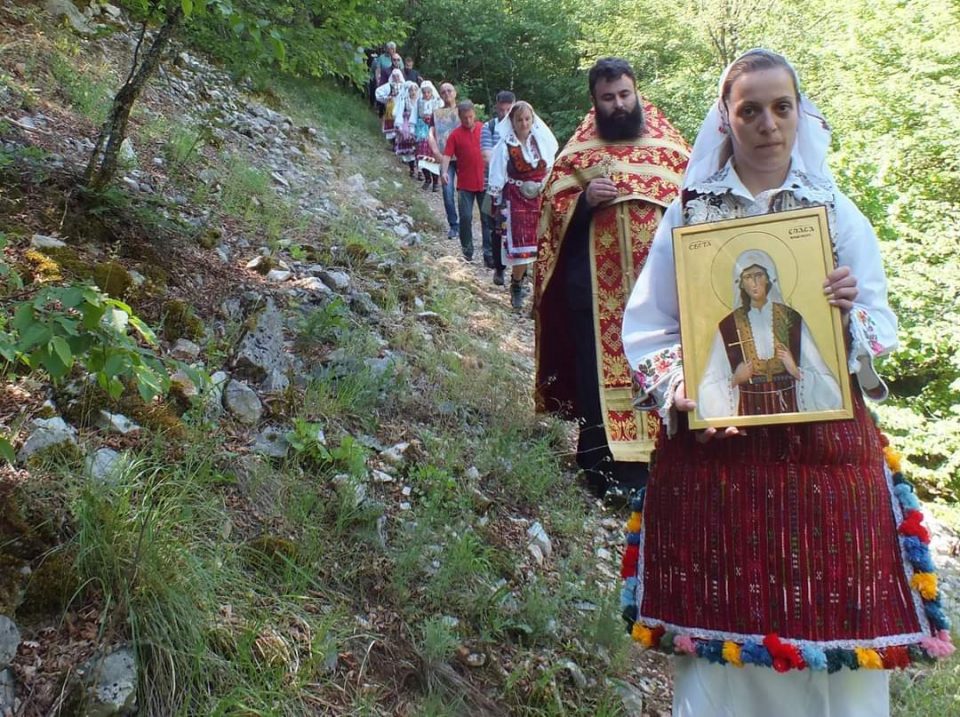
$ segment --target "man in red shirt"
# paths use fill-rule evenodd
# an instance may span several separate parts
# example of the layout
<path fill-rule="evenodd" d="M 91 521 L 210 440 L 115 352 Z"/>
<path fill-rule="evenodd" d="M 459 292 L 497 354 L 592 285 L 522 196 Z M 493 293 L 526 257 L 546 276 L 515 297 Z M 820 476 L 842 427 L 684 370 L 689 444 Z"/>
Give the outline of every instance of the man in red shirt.
<path fill-rule="evenodd" d="M 472 231 L 474 201 L 479 209 L 484 193 L 484 172 L 485 166 L 480 147 L 480 140 L 482 125 L 476 121 L 474 104 L 468 100 L 458 104 L 458 113 L 461 124 L 450 133 L 445 146 L 441 170 L 441 181 L 445 184 L 449 183 L 448 169 L 451 159 L 455 158 L 457 163 L 457 178 L 459 221 L 459 235 L 464 258 L 468 261 L 472 261 L 474 249 Z"/>

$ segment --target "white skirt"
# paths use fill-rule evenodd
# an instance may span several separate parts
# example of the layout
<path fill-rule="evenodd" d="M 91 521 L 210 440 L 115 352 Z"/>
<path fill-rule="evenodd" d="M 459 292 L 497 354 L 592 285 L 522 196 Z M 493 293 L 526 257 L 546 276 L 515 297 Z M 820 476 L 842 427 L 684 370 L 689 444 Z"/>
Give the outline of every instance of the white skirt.
<path fill-rule="evenodd" d="M 746 664 L 743 668 L 713 664 L 701 658 L 686 656 L 675 658 L 673 717 L 889 717 L 889 672 L 882 670 L 842 670 L 831 675 L 823 671 L 802 670 L 779 673 L 770 668 Z"/>

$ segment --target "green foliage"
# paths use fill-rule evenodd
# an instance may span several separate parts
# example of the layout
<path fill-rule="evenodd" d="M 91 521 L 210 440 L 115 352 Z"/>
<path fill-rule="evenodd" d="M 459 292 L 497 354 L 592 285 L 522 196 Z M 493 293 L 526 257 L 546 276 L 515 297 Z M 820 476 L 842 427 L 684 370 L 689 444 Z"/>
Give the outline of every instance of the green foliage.
<path fill-rule="evenodd" d="M 286 439 L 290 446 L 300 458 L 314 464 L 321 465 L 328 464 L 333 459 L 322 438 L 323 434 L 323 428 L 321 424 L 309 422 L 301 418 L 294 420 L 293 430 L 287 433 Z"/>
<path fill-rule="evenodd" d="M 335 2 L 319 3 L 308 0 L 286 0 L 282 2 L 267 0 L 234 0 L 227 23 L 212 14 L 191 24 L 189 31 L 194 41 L 239 73 L 251 73 L 265 77 L 277 69 L 299 76 L 321 77 L 332 76 L 347 78 L 361 85 L 367 76 L 366 61 L 363 49 L 385 42 L 385 38 L 400 38 L 404 28 L 397 18 L 402 4 L 397 0 L 378 2 L 371 0 L 342 0 Z"/>
<path fill-rule="evenodd" d="M 575 12 L 579 4 L 573 0 L 467 0 L 427 0 L 405 5 L 403 17 L 411 26 L 410 40 L 400 54 L 413 56 L 421 72 L 435 81 L 448 80 L 457 84 L 459 99 L 470 99 L 492 109 L 496 92 L 506 89 L 513 90 L 519 98 L 530 101 L 561 138 L 568 136 L 580 121 L 589 104 L 581 56 L 575 40 L 579 35 Z"/>
<path fill-rule="evenodd" d="M 87 285 L 44 286 L 27 299 L 11 303 L 8 315 L 0 318 L 0 357 L 5 361 L 4 374 L 21 365 L 31 370 L 44 370 L 55 382 L 65 378 L 77 362 L 94 374 L 100 386 L 114 398 L 123 393 L 125 380 L 134 383 L 146 402 L 167 391 L 169 383 L 166 371 L 150 347 L 156 346 L 156 338 L 150 328 L 136 316 L 128 305 L 107 295 L 96 287 Z M 13 270 L 6 268 L 8 279 Z"/>

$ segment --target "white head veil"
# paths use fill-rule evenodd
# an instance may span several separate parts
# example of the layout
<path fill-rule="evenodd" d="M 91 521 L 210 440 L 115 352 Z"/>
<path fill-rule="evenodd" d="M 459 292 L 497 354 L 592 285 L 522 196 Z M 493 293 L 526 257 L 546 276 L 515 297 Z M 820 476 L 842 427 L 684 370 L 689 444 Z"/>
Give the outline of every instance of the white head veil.
<path fill-rule="evenodd" d="M 420 85 L 420 100 L 418 104 L 420 116 L 425 116 L 431 114 L 436 109 L 443 106 L 443 101 L 439 96 L 439 94 L 433 83 L 428 80 L 423 80 Z M 431 92 L 431 97 L 429 100 L 424 97 L 424 93 L 428 88 Z"/>
<path fill-rule="evenodd" d="M 742 306 L 741 289 L 741 274 L 751 266 L 759 266 L 766 270 L 769 278 L 767 297 L 770 302 L 785 304 L 780 288 L 776 265 L 768 253 L 762 250 L 752 249 L 743 252 L 738 256 L 734 264 L 732 281 L 733 285 L 733 301 L 732 306 L 736 308 Z"/>
<path fill-rule="evenodd" d="M 418 103 L 420 95 L 420 87 L 414 81 L 405 81 L 395 102 L 394 113 L 394 119 L 397 124 L 403 123 L 403 114 L 409 106 L 409 121 L 411 125 L 417 123 L 418 113 Z M 409 95 L 411 89 L 416 89 L 416 95 L 413 99 Z"/>
<path fill-rule="evenodd" d="M 507 181 L 507 147 L 520 145 L 525 160 L 533 166 L 538 162 L 532 155 L 527 145 L 521 144 L 514 131 L 511 115 L 519 103 L 515 103 L 495 127 L 499 140 L 492 153 L 489 168 L 489 190 L 491 194 L 500 194 Z M 524 102 L 523 106 L 528 107 L 533 114 L 533 119 L 530 135 L 536 142 L 538 153 L 545 163 L 548 171 L 552 168 L 559 146 L 552 132 L 533 110 L 529 103 Z"/>
<path fill-rule="evenodd" d="M 533 114 L 533 120 L 530 134 L 536 141 L 539 153 L 546 163 L 548 168 L 552 167 L 559 148 L 558 142 L 550 129 L 536 113 L 530 104 L 525 102 L 523 104 L 528 107 Z M 502 119 L 496 124 L 496 131 L 500 140 L 512 145 L 520 144 L 513 127 L 511 116 L 518 103 L 514 103 Z M 533 162 L 533 157 L 528 155 L 527 147 L 523 147 L 524 157 L 528 162 Z"/>
<path fill-rule="evenodd" d="M 726 112 L 722 97 L 722 89 L 730 69 L 745 57 L 752 54 L 764 54 L 781 57 L 770 51 L 760 48 L 754 48 L 744 53 L 725 69 L 719 81 L 717 99 L 708 113 L 697 135 L 683 181 L 684 188 L 703 182 L 719 170 L 724 149 L 730 137 Z M 834 184 L 826 159 L 830 143 L 830 128 L 818 109 L 806 96 L 801 93 L 796 137 L 792 151 L 792 168 Z M 787 62 L 795 77 L 797 72 Z"/>

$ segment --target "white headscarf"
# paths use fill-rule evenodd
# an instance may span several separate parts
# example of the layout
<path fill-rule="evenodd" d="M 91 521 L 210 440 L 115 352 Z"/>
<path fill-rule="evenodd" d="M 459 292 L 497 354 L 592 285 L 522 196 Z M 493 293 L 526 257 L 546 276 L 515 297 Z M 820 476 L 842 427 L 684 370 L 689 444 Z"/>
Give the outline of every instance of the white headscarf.
<path fill-rule="evenodd" d="M 405 81 L 395 102 L 394 109 L 394 121 L 398 126 L 403 122 L 405 110 L 409 107 L 409 122 L 411 126 L 416 124 L 418 116 L 418 103 L 420 95 L 420 88 L 414 81 Z M 409 96 L 411 88 L 416 89 L 416 95 L 413 99 Z"/>
<path fill-rule="evenodd" d="M 424 80 L 420 85 L 420 100 L 418 106 L 420 116 L 426 116 L 432 114 L 434 110 L 443 106 L 443 101 L 439 96 L 439 94 L 433 83 L 428 80 Z M 425 99 L 423 95 L 426 89 L 431 90 L 431 99 Z"/>
<path fill-rule="evenodd" d="M 769 301 L 784 304 L 784 300 L 781 293 L 778 279 L 776 265 L 767 252 L 755 249 L 751 249 L 743 252 L 738 256 L 733 268 L 733 294 L 732 307 L 738 307 L 742 304 L 741 293 L 741 275 L 748 268 L 752 266 L 759 266 L 766 270 L 769 278 L 769 283 L 767 289 L 767 297 Z"/>
<path fill-rule="evenodd" d="M 744 53 L 725 69 L 719 81 L 717 99 L 708 113 L 697 135 L 683 181 L 683 189 L 702 182 L 721 169 L 720 160 L 725 146 L 730 136 L 726 108 L 723 104 L 722 89 L 730 69 L 746 56 L 755 53 L 777 54 L 762 48 L 754 48 Z M 827 164 L 826 158 L 830 143 L 830 128 L 818 109 L 806 96 L 801 93 L 796 137 L 792 151 L 792 168 L 834 184 L 833 178 Z M 795 77 L 797 72 L 787 62 Z"/>
<path fill-rule="evenodd" d="M 533 113 L 533 122 L 527 143 L 521 143 L 514 131 L 511 115 L 517 105 L 515 103 L 495 127 L 499 140 L 491 155 L 489 174 L 489 187 L 492 194 L 499 194 L 507 182 L 507 146 L 520 146 L 525 160 L 535 166 L 539 160 L 532 155 L 529 145 L 529 138 L 535 140 L 540 159 L 544 160 L 548 173 L 553 166 L 559 146 L 553 133 L 528 103 L 524 103 Z"/>

